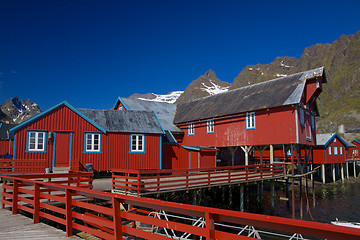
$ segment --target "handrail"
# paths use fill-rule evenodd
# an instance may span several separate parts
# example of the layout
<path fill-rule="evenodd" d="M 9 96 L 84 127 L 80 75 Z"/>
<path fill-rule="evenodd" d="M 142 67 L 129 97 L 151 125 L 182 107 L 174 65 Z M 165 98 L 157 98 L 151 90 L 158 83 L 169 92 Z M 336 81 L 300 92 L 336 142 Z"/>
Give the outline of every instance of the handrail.
<path fill-rule="evenodd" d="M 279 177 L 285 176 L 285 163 L 277 163 L 273 164 L 251 165 L 244 166 L 209 168 L 183 169 L 173 170 L 136 170 L 116 169 L 112 171 L 112 187 L 113 191 L 129 194 L 141 195 L 164 191 L 188 189 L 193 188 L 206 187 L 214 185 L 224 185 L 258 180 L 273 179 Z"/>
<path fill-rule="evenodd" d="M 142 230 L 140 224 L 148 224 L 152 226 L 204 237 L 208 239 L 255 239 L 229 232 L 221 228 L 216 228 L 215 224 L 250 225 L 256 228 L 266 229 L 272 231 L 303 234 L 301 235 L 326 239 L 360 239 L 360 233 L 358 229 L 328 224 L 248 213 L 168 202 L 159 200 L 104 192 L 72 186 L 62 185 L 51 182 L 44 182 L 12 176 L 5 176 L 1 203 L 2 207 L 11 206 L 14 214 L 19 210 L 32 213 L 34 223 L 40 222 L 40 218 L 49 219 L 65 227 L 67 236 L 73 235 L 73 228 L 106 239 L 122 239 L 122 237 L 140 237 L 146 239 L 169 239 L 161 235 Z M 165 211 L 172 214 L 176 214 L 193 219 L 197 217 L 204 218 L 205 226 L 192 226 L 191 222 L 180 222 L 170 218 L 166 220 L 157 219 L 147 215 L 151 212 L 158 212 Z M 107 205 L 101 206 L 94 204 L 100 200 L 109 201 Z M 51 203 L 63 203 L 64 209 Z M 128 210 L 124 210 L 124 205 Z"/>
<path fill-rule="evenodd" d="M 36 160 L 22 159 L 0 159 L 0 175 L 5 174 L 13 174 L 34 173 L 43 173 L 45 172 L 46 164 L 47 161 L 43 159 Z"/>

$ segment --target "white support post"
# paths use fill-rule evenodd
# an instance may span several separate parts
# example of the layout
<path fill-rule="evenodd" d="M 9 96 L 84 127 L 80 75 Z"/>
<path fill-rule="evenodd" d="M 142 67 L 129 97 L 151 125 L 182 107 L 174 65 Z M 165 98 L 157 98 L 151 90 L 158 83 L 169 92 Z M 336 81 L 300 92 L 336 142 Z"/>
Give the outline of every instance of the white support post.
<path fill-rule="evenodd" d="M 340 164 L 341 170 L 341 178 L 343 182 L 344 180 L 344 166 L 341 162 Z"/>
<path fill-rule="evenodd" d="M 321 168 L 322 176 L 322 183 L 325 184 L 325 164 L 322 164 Z"/>
<path fill-rule="evenodd" d="M 274 146 L 272 145 L 270 145 L 270 164 L 273 164 L 274 162 Z"/>
<path fill-rule="evenodd" d="M 253 146 L 241 146 L 241 147 L 245 154 L 245 165 L 249 165 L 249 152 L 251 151 L 252 147 Z"/>
<path fill-rule="evenodd" d="M 353 162 L 354 178 L 356 178 L 356 161 Z"/>
<path fill-rule="evenodd" d="M 336 181 L 336 169 L 334 165 L 336 164 L 331 164 L 332 170 L 332 175 L 334 184 Z"/>
<path fill-rule="evenodd" d="M 348 180 L 349 178 L 349 169 L 348 162 L 346 162 L 346 176 Z"/>

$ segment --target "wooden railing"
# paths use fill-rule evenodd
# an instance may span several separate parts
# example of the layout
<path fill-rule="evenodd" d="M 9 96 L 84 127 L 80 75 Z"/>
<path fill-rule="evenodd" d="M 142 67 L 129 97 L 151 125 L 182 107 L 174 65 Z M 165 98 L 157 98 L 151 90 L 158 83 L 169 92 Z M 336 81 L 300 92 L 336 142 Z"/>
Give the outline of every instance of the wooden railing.
<path fill-rule="evenodd" d="M 156 192 L 180 190 L 185 189 L 206 187 L 220 185 L 225 185 L 253 181 L 257 181 L 281 177 L 285 175 L 285 163 L 279 163 L 275 164 L 247 165 L 228 167 L 206 168 L 189 169 L 169 170 L 126 170 L 114 169 L 112 172 L 112 187 L 113 191 L 128 194 L 144 195 Z"/>
<path fill-rule="evenodd" d="M 35 173 L 45 173 L 46 164 L 46 160 L 42 160 L 12 159 L 0 159 L 0 175 L 9 174 L 14 174 Z"/>
<path fill-rule="evenodd" d="M 185 234 L 212 239 L 234 240 L 241 239 L 256 239 L 242 235 L 238 235 L 240 232 L 239 228 L 249 225 L 257 229 L 267 230 L 268 232 L 293 235 L 295 233 L 301 234 L 305 237 L 315 237 L 319 239 L 360 239 L 360 230 L 358 229 L 327 224 L 240 212 L 163 201 L 104 192 L 72 186 L 57 184 L 53 182 L 45 182 L 11 176 L 5 176 L 1 203 L 3 208 L 10 205 L 13 215 L 20 210 L 32 214 L 33 222 L 37 223 L 41 221 L 51 220 L 66 231 L 66 235 L 70 236 L 79 231 L 91 234 L 103 239 L 132 239 L 136 238 L 149 239 L 172 239 L 164 234 L 169 233 L 179 236 Z M 157 213 L 168 214 L 166 218 L 156 218 Z M 224 226 L 236 226 L 231 229 Z M 102 203 L 101 206 L 95 203 Z"/>

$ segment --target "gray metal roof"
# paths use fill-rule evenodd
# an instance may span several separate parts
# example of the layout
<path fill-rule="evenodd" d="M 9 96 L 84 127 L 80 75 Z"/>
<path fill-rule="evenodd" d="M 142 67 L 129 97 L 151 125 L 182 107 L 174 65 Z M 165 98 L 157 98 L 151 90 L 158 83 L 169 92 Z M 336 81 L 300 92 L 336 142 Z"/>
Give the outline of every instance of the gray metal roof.
<path fill-rule="evenodd" d="M 0 121 L 0 139 L 5 140 L 11 139 L 12 141 L 14 138 L 14 132 L 10 132 L 10 129 L 16 126 L 18 124 L 13 124 L 1 123 Z"/>
<path fill-rule="evenodd" d="M 172 132 L 176 132 L 181 133 L 184 132 L 179 128 L 173 124 L 173 122 L 177 106 L 178 105 L 169 103 L 161 102 L 149 101 L 137 99 L 119 98 L 120 101 L 124 104 L 127 109 L 127 110 L 150 111 L 155 111 L 156 114 L 163 128 Z"/>
<path fill-rule="evenodd" d="M 77 109 L 82 113 L 107 131 L 112 132 L 118 132 L 141 133 L 149 133 L 160 134 L 164 133 L 154 113 L 155 112 L 143 111 L 124 111 L 110 110 L 88 109 Z"/>
<path fill-rule="evenodd" d="M 300 103 L 301 97 L 305 87 L 306 80 L 317 77 L 323 77 L 323 81 L 326 82 L 323 67 L 316 69 L 291 75 L 284 77 L 252 85 L 226 92 L 195 100 L 187 103 L 179 104 L 177 108 L 174 120 L 174 123 L 182 123 L 213 118 L 241 113 L 280 106 Z"/>
<path fill-rule="evenodd" d="M 326 134 L 317 134 L 316 137 L 316 141 L 317 145 L 324 146 L 333 136 L 334 135 L 336 134 L 334 133 L 330 133 Z"/>

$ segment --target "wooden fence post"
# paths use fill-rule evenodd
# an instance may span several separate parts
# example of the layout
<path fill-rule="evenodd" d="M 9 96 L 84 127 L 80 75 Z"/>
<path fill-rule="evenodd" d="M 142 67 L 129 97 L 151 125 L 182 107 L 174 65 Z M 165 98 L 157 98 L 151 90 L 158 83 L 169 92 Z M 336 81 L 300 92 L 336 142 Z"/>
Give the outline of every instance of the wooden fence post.
<path fill-rule="evenodd" d="M 33 223 L 39 223 L 39 219 L 40 201 L 40 187 L 38 183 L 34 183 L 34 200 L 33 204 L 34 208 L 33 219 Z"/>
<path fill-rule="evenodd" d="M 122 221 L 121 217 L 120 200 L 113 196 L 112 198 L 113 206 L 113 213 L 114 231 L 114 235 L 115 239 L 122 239 Z"/>
<path fill-rule="evenodd" d="M 209 212 L 205 212 L 206 229 L 206 238 L 207 240 L 211 240 L 215 239 L 215 227 L 214 220 L 210 213 Z"/>
<path fill-rule="evenodd" d="M 65 187 L 65 191 L 66 207 L 66 236 L 68 237 L 73 235 L 72 222 L 72 194 L 70 189 L 66 188 Z"/>
<path fill-rule="evenodd" d="M 13 180 L 13 191 L 12 208 L 12 214 L 17 214 L 18 196 L 18 182 L 19 184 L 18 180 L 14 179 Z"/>

